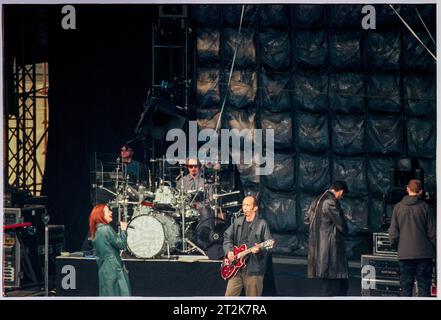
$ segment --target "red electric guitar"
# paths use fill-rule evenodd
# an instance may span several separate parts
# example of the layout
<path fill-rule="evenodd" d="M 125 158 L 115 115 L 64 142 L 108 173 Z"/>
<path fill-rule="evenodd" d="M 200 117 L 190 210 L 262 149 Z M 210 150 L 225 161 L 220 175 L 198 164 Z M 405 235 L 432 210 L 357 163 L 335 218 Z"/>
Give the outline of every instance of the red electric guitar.
<path fill-rule="evenodd" d="M 238 247 L 234 246 L 233 250 L 234 258 L 231 262 L 226 256 L 221 265 L 221 276 L 225 281 L 232 277 L 236 275 L 238 271 L 246 265 L 246 260 L 248 256 L 252 251 L 253 248 L 257 247 L 261 249 L 269 249 L 273 248 L 275 241 L 273 240 L 268 240 L 247 249 L 246 243 Z"/>

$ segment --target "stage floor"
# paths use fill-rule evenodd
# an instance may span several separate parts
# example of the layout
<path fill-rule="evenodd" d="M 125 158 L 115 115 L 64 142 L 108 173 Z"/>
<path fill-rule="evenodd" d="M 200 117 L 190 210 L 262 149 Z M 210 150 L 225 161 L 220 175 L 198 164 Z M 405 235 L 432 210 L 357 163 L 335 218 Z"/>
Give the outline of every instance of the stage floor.
<path fill-rule="evenodd" d="M 224 296 L 227 282 L 222 279 L 219 273 L 221 260 L 204 260 L 194 261 L 190 257 L 180 256 L 184 259 L 172 260 L 157 260 L 123 259 L 128 270 L 132 288 L 132 295 L 142 297 L 203 297 Z M 306 278 L 306 259 L 300 258 L 274 257 L 265 276 L 263 296 L 304 297 L 320 296 L 320 281 Z M 98 296 L 98 278 L 96 260 L 92 257 L 56 257 L 56 296 Z M 350 263 L 349 296 L 361 296 L 360 268 L 359 263 Z"/>

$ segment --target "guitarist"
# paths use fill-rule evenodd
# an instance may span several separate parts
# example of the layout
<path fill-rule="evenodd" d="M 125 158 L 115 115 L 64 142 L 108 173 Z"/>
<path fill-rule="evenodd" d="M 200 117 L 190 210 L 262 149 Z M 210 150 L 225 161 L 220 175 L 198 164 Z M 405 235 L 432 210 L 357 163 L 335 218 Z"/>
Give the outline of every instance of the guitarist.
<path fill-rule="evenodd" d="M 223 247 L 228 259 L 231 261 L 234 259 L 233 247 L 246 244 L 249 249 L 257 244 L 272 238 L 266 221 L 258 217 L 257 212 L 258 208 L 257 199 L 253 196 L 248 196 L 243 199 L 242 209 L 245 216 L 237 218 L 224 233 L 224 240 Z M 225 296 L 240 296 L 244 287 L 246 296 L 262 296 L 263 282 L 267 261 L 267 251 L 256 247 L 251 250 L 252 254 L 249 255 L 246 261 L 246 265 L 238 271 L 236 275 L 228 280 Z"/>

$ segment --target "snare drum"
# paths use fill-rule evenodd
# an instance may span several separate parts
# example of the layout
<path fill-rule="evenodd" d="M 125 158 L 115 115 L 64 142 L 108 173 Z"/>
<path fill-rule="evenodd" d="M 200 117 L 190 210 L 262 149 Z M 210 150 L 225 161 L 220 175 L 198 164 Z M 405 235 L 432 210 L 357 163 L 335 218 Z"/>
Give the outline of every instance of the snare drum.
<path fill-rule="evenodd" d="M 127 230 L 128 234 L 127 243 L 129 251 L 138 258 L 145 259 L 156 257 L 166 253 L 168 248 L 172 252 L 173 252 L 179 239 L 179 228 L 174 219 L 161 213 L 155 211 L 147 215 L 145 214 L 139 215 L 132 219 L 129 224 Z"/>

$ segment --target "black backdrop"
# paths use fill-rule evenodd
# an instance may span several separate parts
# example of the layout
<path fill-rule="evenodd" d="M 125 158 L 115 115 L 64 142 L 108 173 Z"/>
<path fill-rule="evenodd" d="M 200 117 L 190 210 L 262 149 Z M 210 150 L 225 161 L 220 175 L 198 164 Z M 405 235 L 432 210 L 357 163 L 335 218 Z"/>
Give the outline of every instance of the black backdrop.
<path fill-rule="evenodd" d="M 89 155 L 94 152 L 111 152 L 118 153 L 121 142 L 134 137 L 133 131 L 141 114 L 150 84 L 151 70 L 151 19 L 153 11 L 153 6 L 140 6 L 132 7 L 121 5 L 104 6 L 96 5 L 82 6 L 76 5 L 76 30 L 65 30 L 61 28 L 61 6 L 52 7 L 50 11 L 49 46 L 49 72 L 50 82 L 49 103 L 50 107 L 49 122 L 50 120 L 48 150 L 44 183 L 44 193 L 49 196 L 50 202 L 51 223 L 66 225 L 66 243 L 68 251 L 78 250 L 87 233 L 88 225 L 87 219 L 91 209 L 89 184 Z M 135 157 L 142 157 L 140 151 Z"/>

